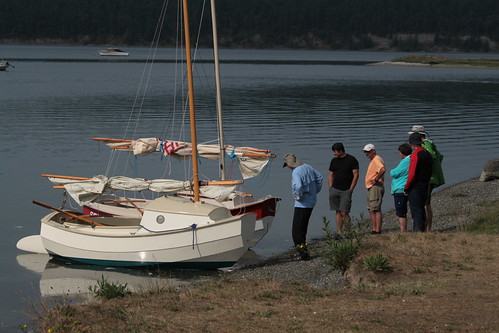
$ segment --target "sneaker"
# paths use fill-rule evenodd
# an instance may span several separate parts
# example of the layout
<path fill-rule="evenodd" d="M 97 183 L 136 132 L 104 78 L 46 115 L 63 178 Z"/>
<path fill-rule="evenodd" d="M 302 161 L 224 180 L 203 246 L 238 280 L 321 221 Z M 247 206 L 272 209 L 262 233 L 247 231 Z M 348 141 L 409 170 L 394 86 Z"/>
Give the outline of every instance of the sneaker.
<path fill-rule="evenodd" d="M 296 247 L 298 253 L 302 260 L 310 260 L 310 257 L 308 249 L 308 243 L 303 243 L 305 244 L 298 244 Z"/>
<path fill-rule="evenodd" d="M 306 252 L 304 252 L 300 254 L 302 260 L 307 261 L 311 259 L 309 254 L 308 251 Z"/>

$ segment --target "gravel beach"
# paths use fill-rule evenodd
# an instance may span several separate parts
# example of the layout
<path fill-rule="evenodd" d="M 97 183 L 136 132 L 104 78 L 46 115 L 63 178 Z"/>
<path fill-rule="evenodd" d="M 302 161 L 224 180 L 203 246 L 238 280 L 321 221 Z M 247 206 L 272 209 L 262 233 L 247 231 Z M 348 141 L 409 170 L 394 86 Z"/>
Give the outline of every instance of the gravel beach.
<path fill-rule="evenodd" d="M 267 279 L 300 283 L 315 287 L 327 288 L 342 285 L 344 281 L 341 272 L 333 270 L 320 255 L 326 244 L 321 240 L 317 240 L 310 243 L 311 260 L 307 261 L 298 260 L 293 256 L 294 250 L 288 251 L 282 254 L 268 259 L 260 263 L 233 270 L 228 273 L 232 279 Z M 499 200 L 499 180 L 481 182 L 477 177 L 467 181 L 437 190 L 432 194 L 433 226 L 433 232 L 448 232 L 454 230 L 459 226 L 471 220 L 476 216 L 486 211 L 484 203 Z M 397 218 L 394 211 L 389 211 L 383 213 L 383 223 L 382 232 L 398 232 L 399 228 Z M 412 230 L 412 219 L 408 217 L 408 230 Z M 393 200 L 391 195 L 385 194 L 384 200 Z"/>

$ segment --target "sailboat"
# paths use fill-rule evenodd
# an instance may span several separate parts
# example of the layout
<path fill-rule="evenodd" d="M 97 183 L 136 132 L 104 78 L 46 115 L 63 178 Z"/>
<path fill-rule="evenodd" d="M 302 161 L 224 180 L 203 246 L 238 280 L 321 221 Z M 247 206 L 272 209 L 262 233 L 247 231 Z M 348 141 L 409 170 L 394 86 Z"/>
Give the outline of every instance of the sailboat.
<path fill-rule="evenodd" d="M 275 156 L 268 150 L 249 147 L 235 147 L 224 143 L 220 69 L 216 17 L 215 0 L 210 0 L 211 8 L 216 90 L 216 101 L 218 132 L 218 145 L 201 144 L 197 145 L 198 157 L 220 161 L 219 181 L 204 182 L 200 190 L 203 201 L 214 205 L 228 208 L 233 216 L 253 212 L 257 214 L 255 230 L 251 243 L 254 247 L 269 231 L 277 211 L 277 205 L 280 199 L 270 195 L 256 199 L 250 194 L 236 191 L 236 186 L 243 182 L 226 181 L 226 170 L 225 155 L 237 162 L 243 179 L 248 179 L 260 175 Z M 174 193 L 179 196 L 189 198 L 194 195 L 190 183 L 159 180 L 132 179 L 121 177 L 108 178 L 103 176 L 98 176 L 93 178 L 60 176 L 56 175 L 44 175 L 59 188 L 64 188 L 76 202 L 82 206 L 84 214 L 94 216 L 118 216 L 139 217 L 143 216 L 143 210 L 151 201 L 143 198 L 131 198 L 127 196 L 119 196 L 103 192 L 120 190 L 129 191 L 142 191 L 146 190 L 162 193 Z M 93 140 L 104 143 L 115 150 L 129 152 L 136 156 L 157 153 L 181 159 L 192 158 L 193 143 L 170 140 L 163 140 L 153 137 L 133 140 L 104 138 L 93 138 Z"/>
<path fill-rule="evenodd" d="M 20 249 L 35 252 L 46 252 L 54 256 L 85 263 L 109 266 L 131 266 L 164 265 L 189 268 L 215 268 L 232 266 L 249 248 L 255 231 L 256 213 L 246 213 L 233 216 L 227 208 L 210 204 L 200 200 L 200 183 L 199 179 L 194 94 L 187 0 L 182 1 L 187 70 L 192 162 L 192 199 L 181 196 L 163 196 L 153 200 L 145 206 L 140 217 L 118 216 L 86 216 L 82 213 L 60 209 L 36 201 L 32 202 L 54 211 L 41 219 L 40 237 L 29 236 L 20 240 L 16 246 Z"/>
<path fill-rule="evenodd" d="M 132 198 L 110 194 L 102 194 L 107 190 L 148 191 L 164 193 L 174 193 L 179 196 L 189 198 L 193 196 L 190 182 L 176 182 L 161 180 L 127 179 L 122 177 L 108 179 L 102 176 L 92 178 L 66 177 L 54 175 L 44 175 L 58 187 L 63 187 L 77 203 L 83 206 L 84 214 L 95 216 L 120 216 L 139 217 L 143 214 L 142 210 L 149 204 L 151 200 Z M 204 186 L 200 188 L 203 202 L 228 208 L 233 216 L 253 212 L 257 214 L 257 220 L 251 246 L 255 246 L 269 231 L 277 210 L 277 204 L 280 199 L 270 195 L 255 200 L 252 195 L 234 190 L 242 181 L 225 180 L 222 171 L 221 180 L 201 182 Z M 225 146 L 225 152 L 241 159 L 239 163 L 244 179 L 258 174 L 274 156 L 267 151 L 244 147 Z M 218 159 L 219 155 L 217 146 L 212 145 L 198 145 L 199 156 L 210 159 Z M 192 149 L 190 144 L 169 141 L 169 144 L 175 143 L 178 148 L 168 154 L 180 157 L 189 156 Z M 112 146 L 121 150 L 134 150 L 133 146 L 138 145 L 148 139 L 141 139 L 133 141 L 116 142 L 120 140 L 112 140 Z M 157 146 L 156 151 L 160 151 L 163 143 L 154 138 L 149 141 L 151 146 Z M 109 139 L 94 138 L 108 142 Z M 103 190 L 96 190 L 97 187 Z"/>

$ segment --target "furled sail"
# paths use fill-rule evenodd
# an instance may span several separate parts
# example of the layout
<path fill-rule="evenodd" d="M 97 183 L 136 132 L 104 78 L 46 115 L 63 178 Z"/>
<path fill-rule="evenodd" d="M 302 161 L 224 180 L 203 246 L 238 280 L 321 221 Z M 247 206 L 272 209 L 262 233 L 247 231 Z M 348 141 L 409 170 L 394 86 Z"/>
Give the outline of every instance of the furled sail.
<path fill-rule="evenodd" d="M 93 140 L 105 142 L 110 148 L 132 152 L 135 155 L 142 155 L 157 152 L 177 158 L 190 158 L 192 154 L 192 145 L 187 142 L 166 140 L 162 140 L 157 138 L 143 138 L 135 140 L 107 139 L 105 138 L 93 138 Z M 268 150 L 259 149 L 248 147 L 237 147 L 225 145 L 225 155 L 238 163 L 241 174 L 245 180 L 259 175 L 269 163 L 271 159 L 276 156 Z M 220 155 L 220 147 L 216 145 L 198 144 L 198 155 L 203 158 L 214 160 L 219 159 Z"/>
<path fill-rule="evenodd" d="M 108 177 L 101 175 L 90 178 L 70 179 L 66 177 L 47 177 L 54 185 L 63 186 L 73 199 L 80 205 L 84 205 L 98 199 L 103 193 L 116 190 L 137 191 L 149 190 L 154 192 L 163 193 L 175 193 L 185 191 L 192 191 L 192 184 L 188 181 L 182 181 L 167 179 L 160 179 L 150 180 L 139 178 L 131 178 L 122 176 Z M 236 185 L 209 185 L 200 187 L 200 195 L 220 201 L 227 199 L 235 189 Z"/>

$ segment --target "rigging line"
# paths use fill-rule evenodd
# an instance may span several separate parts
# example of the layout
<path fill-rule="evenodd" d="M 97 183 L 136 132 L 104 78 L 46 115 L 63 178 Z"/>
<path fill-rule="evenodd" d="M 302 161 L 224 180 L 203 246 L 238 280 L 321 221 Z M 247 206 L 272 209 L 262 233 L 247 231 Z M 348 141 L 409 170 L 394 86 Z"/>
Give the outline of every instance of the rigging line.
<path fill-rule="evenodd" d="M 200 62 L 195 68 L 196 72 L 203 73 L 196 76 L 199 78 L 198 82 L 200 83 L 202 88 L 204 92 L 208 91 L 207 95 L 212 98 L 212 102 L 215 101 L 213 90 L 213 86 L 209 82 L 205 64 Z M 198 56 L 199 42 L 200 41 L 201 33 L 202 25 L 203 27 L 205 9 L 207 6 L 206 0 L 204 0 L 202 8 L 200 23 L 198 29 L 198 31 L 195 50 L 196 50 L 195 56 L 195 60 L 197 60 Z M 205 89 L 205 85 L 208 86 L 209 89 Z M 201 53 L 199 53 L 199 56 L 201 56 Z M 202 68 L 202 71 L 198 70 Z M 201 80 L 202 77 L 205 80 Z"/>
<path fill-rule="evenodd" d="M 197 59 L 197 55 L 199 47 L 199 43 L 201 31 L 202 23 L 203 23 L 204 13 L 206 5 L 206 0 L 204 0 L 203 3 L 201 14 L 201 17 L 199 21 L 200 22 L 198 28 L 197 36 L 194 49 L 194 53 L 192 57 L 192 62 L 195 63 Z"/>
<path fill-rule="evenodd" d="M 144 103 L 146 99 L 146 94 L 148 90 L 150 79 L 152 74 L 153 68 L 155 61 L 162 30 L 167 11 L 169 0 L 165 0 L 163 6 L 161 15 L 156 28 L 155 34 L 153 38 L 153 42 L 149 51 L 149 52 L 146 64 L 148 62 L 150 63 L 146 81 L 141 101 L 139 111 L 140 109 L 139 116 L 143 109 Z M 134 138 L 136 135 L 140 117 L 137 117 L 137 119 L 133 135 Z"/>
<path fill-rule="evenodd" d="M 186 141 L 185 136 L 186 134 L 184 130 L 187 111 L 188 105 L 188 97 L 186 93 L 185 85 L 186 75 L 186 64 L 181 61 L 179 66 L 178 63 L 179 58 L 183 59 L 185 55 L 181 50 L 179 46 L 185 45 L 184 44 L 183 32 L 182 27 L 184 26 L 183 22 L 184 18 L 182 14 L 182 0 L 178 0 L 177 13 L 177 28 L 176 51 L 176 82 L 179 80 L 181 81 L 181 95 L 179 108 L 181 111 L 181 124 L 179 132 L 179 141 Z M 187 163 L 183 163 L 184 169 L 184 179 L 188 179 L 189 170 L 191 170 L 190 161 L 189 159 Z M 181 73 L 185 73 L 183 75 L 178 72 L 179 67 L 182 69 Z M 179 57 L 179 52 L 183 56 Z"/>
<path fill-rule="evenodd" d="M 208 75 L 206 69 L 206 64 L 203 62 L 194 68 L 197 74 L 198 73 L 197 77 L 204 96 L 208 96 L 206 106 L 207 113 L 210 117 L 213 122 L 211 123 L 216 124 L 217 141 L 220 141 L 221 136 L 220 129 L 218 125 L 218 116 L 217 112 L 216 107 L 214 109 L 213 105 L 216 105 L 216 88 L 213 87 L 213 82 L 208 80 Z M 198 48 L 200 38 L 201 34 L 201 28 L 203 23 L 203 19 L 201 19 L 200 22 L 198 32 L 198 37 L 196 43 L 196 48 Z M 203 5 L 203 10 L 200 17 L 204 18 L 204 13 L 207 6 L 206 0 L 204 0 Z"/>
<path fill-rule="evenodd" d="M 184 106 L 188 104 L 184 101 L 188 100 L 185 93 L 185 84 L 186 74 L 180 74 L 186 72 L 183 57 L 185 56 L 181 51 L 183 45 L 182 28 L 183 17 L 181 11 L 181 0 L 177 1 L 176 25 L 175 54 L 174 74 L 173 95 L 173 100 L 169 114 L 169 117 L 166 117 L 163 127 L 160 132 L 159 137 L 169 138 L 171 133 L 172 140 L 175 140 L 174 129 L 176 129 L 177 117 L 177 110 L 180 110 L 180 114 L 184 116 L 181 119 L 178 134 L 177 141 L 186 141 L 184 132 L 185 124 L 185 116 L 186 112 Z M 173 160 L 170 155 L 166 161 L 166 166 L 163 175 L 167 174 L 170 175 L 173 169 L 172 164 Z M 184 178 L 186 178 L 185 163 L 183 163 L 184 167 Z"/>
<path fill-rule="evenodd" d="M 184 62 L 179 62 L 182 66 L 182 73 L 184 73 L 182 77 L 182 86 L 178 89 L 174 91 L 180 90 L 182 92 L 181 96 L 182 96 L 182 104 L 183 109 L 182 113 L 183 115 L 183 119 L 181 129 L 179 136 L 178 141 L 185 141 L 185 134 L 183 130 L 185 123 L 185 119 L 187 112 L 187 97 L 185 93 L 185 80 L 186 76 L 184 66 Z M 178 32 L 182 29 L 179 29 L 179 22 L 181 23 L 183 19 L 179 12 L 177 16 L 181 20 L 177 19 L 177 40 L 176 49 L 177 51 L 176 64 L 178 64 L 179 57 L 177 56 L 180 51 L 178 40 L 179 41 L 183 42 L 183 38 L 179 38 Z M 196 47 L 193 58 L 193 61 L 195 61 L 197 54 L 197 49 Z M 175 79 L 176 78 L 175 82 L 177 82 L 179 76 L 177 69 L 176 71 Z M 176 110 L 176 104 L 177 98 L 175 98 L 174 110 Z M 176 70 L 179 66 L 175 66 Z M 179 85 L 175 84 L 175 88 Z M 175 93 L 175 97 L 179 95 Z M 198 41 L 199 39 L 199 32 L 198 34 Z M 180 7 L 180 1 L 179 3 L 179 9 Z"/>
<path fill-rule="evenodd" d="M 144 68 L 134 100 L 127 124 L 124 132 L 123 139 L 125 139 L 129 130 L 132 120 L 133 116 L 135 112 L 141 91 L 143 91 L 143 96 L 136 122 L 134 133 L 135 135 L 143 105 L 145 98 L 145 94 L 151 74 L 152 70 L 152 64 L 156 58 L 157 47 L 161 33 L 161 28 L 163 25 L 166 15 L 169 0 L 165 0 L 162 7 L 151 46 L 147 58 Z M 114 168 L 113 173 L 115 173 L 118 166 L 119 154 L 117 159 L 114 159 L 114 154 L 111 154 L 106 173 L 107 176 L 111 172 L 113 161 L 114 160 L 115 164 Z M 125 163 L 123 172 L 125 175 L 128 163 Z M 144 88 L 144 82 L 146 75 L 148 73 L 146 83 Z M 149 66 L 149 73 L 147 70 Z M 156 45 L 156 48 L 153 47 Z"/>
<path fill-rule="evenodd" d="M 179 21 L 179 17 L 181 17 L 179 8 L 181 7 L 180 2 L 177 1 L 177 6 L 176 19 L 177 17 L 176 26 L 175 51 L 174 74 L 174 78 L 172 94 L 173 100 L 172 98 L 171 112 L 169 112 L 169 119 L 166 117 L 163 125 L 158 134 L 158 137 L 169 138 L 169 131 L 173 132 L 176 116 L 177 104 L 178 96 L 177 92 L 178 84 L 179 52 L 180 52 L 179 41 L 179 35 L 181 34 Z"/>

